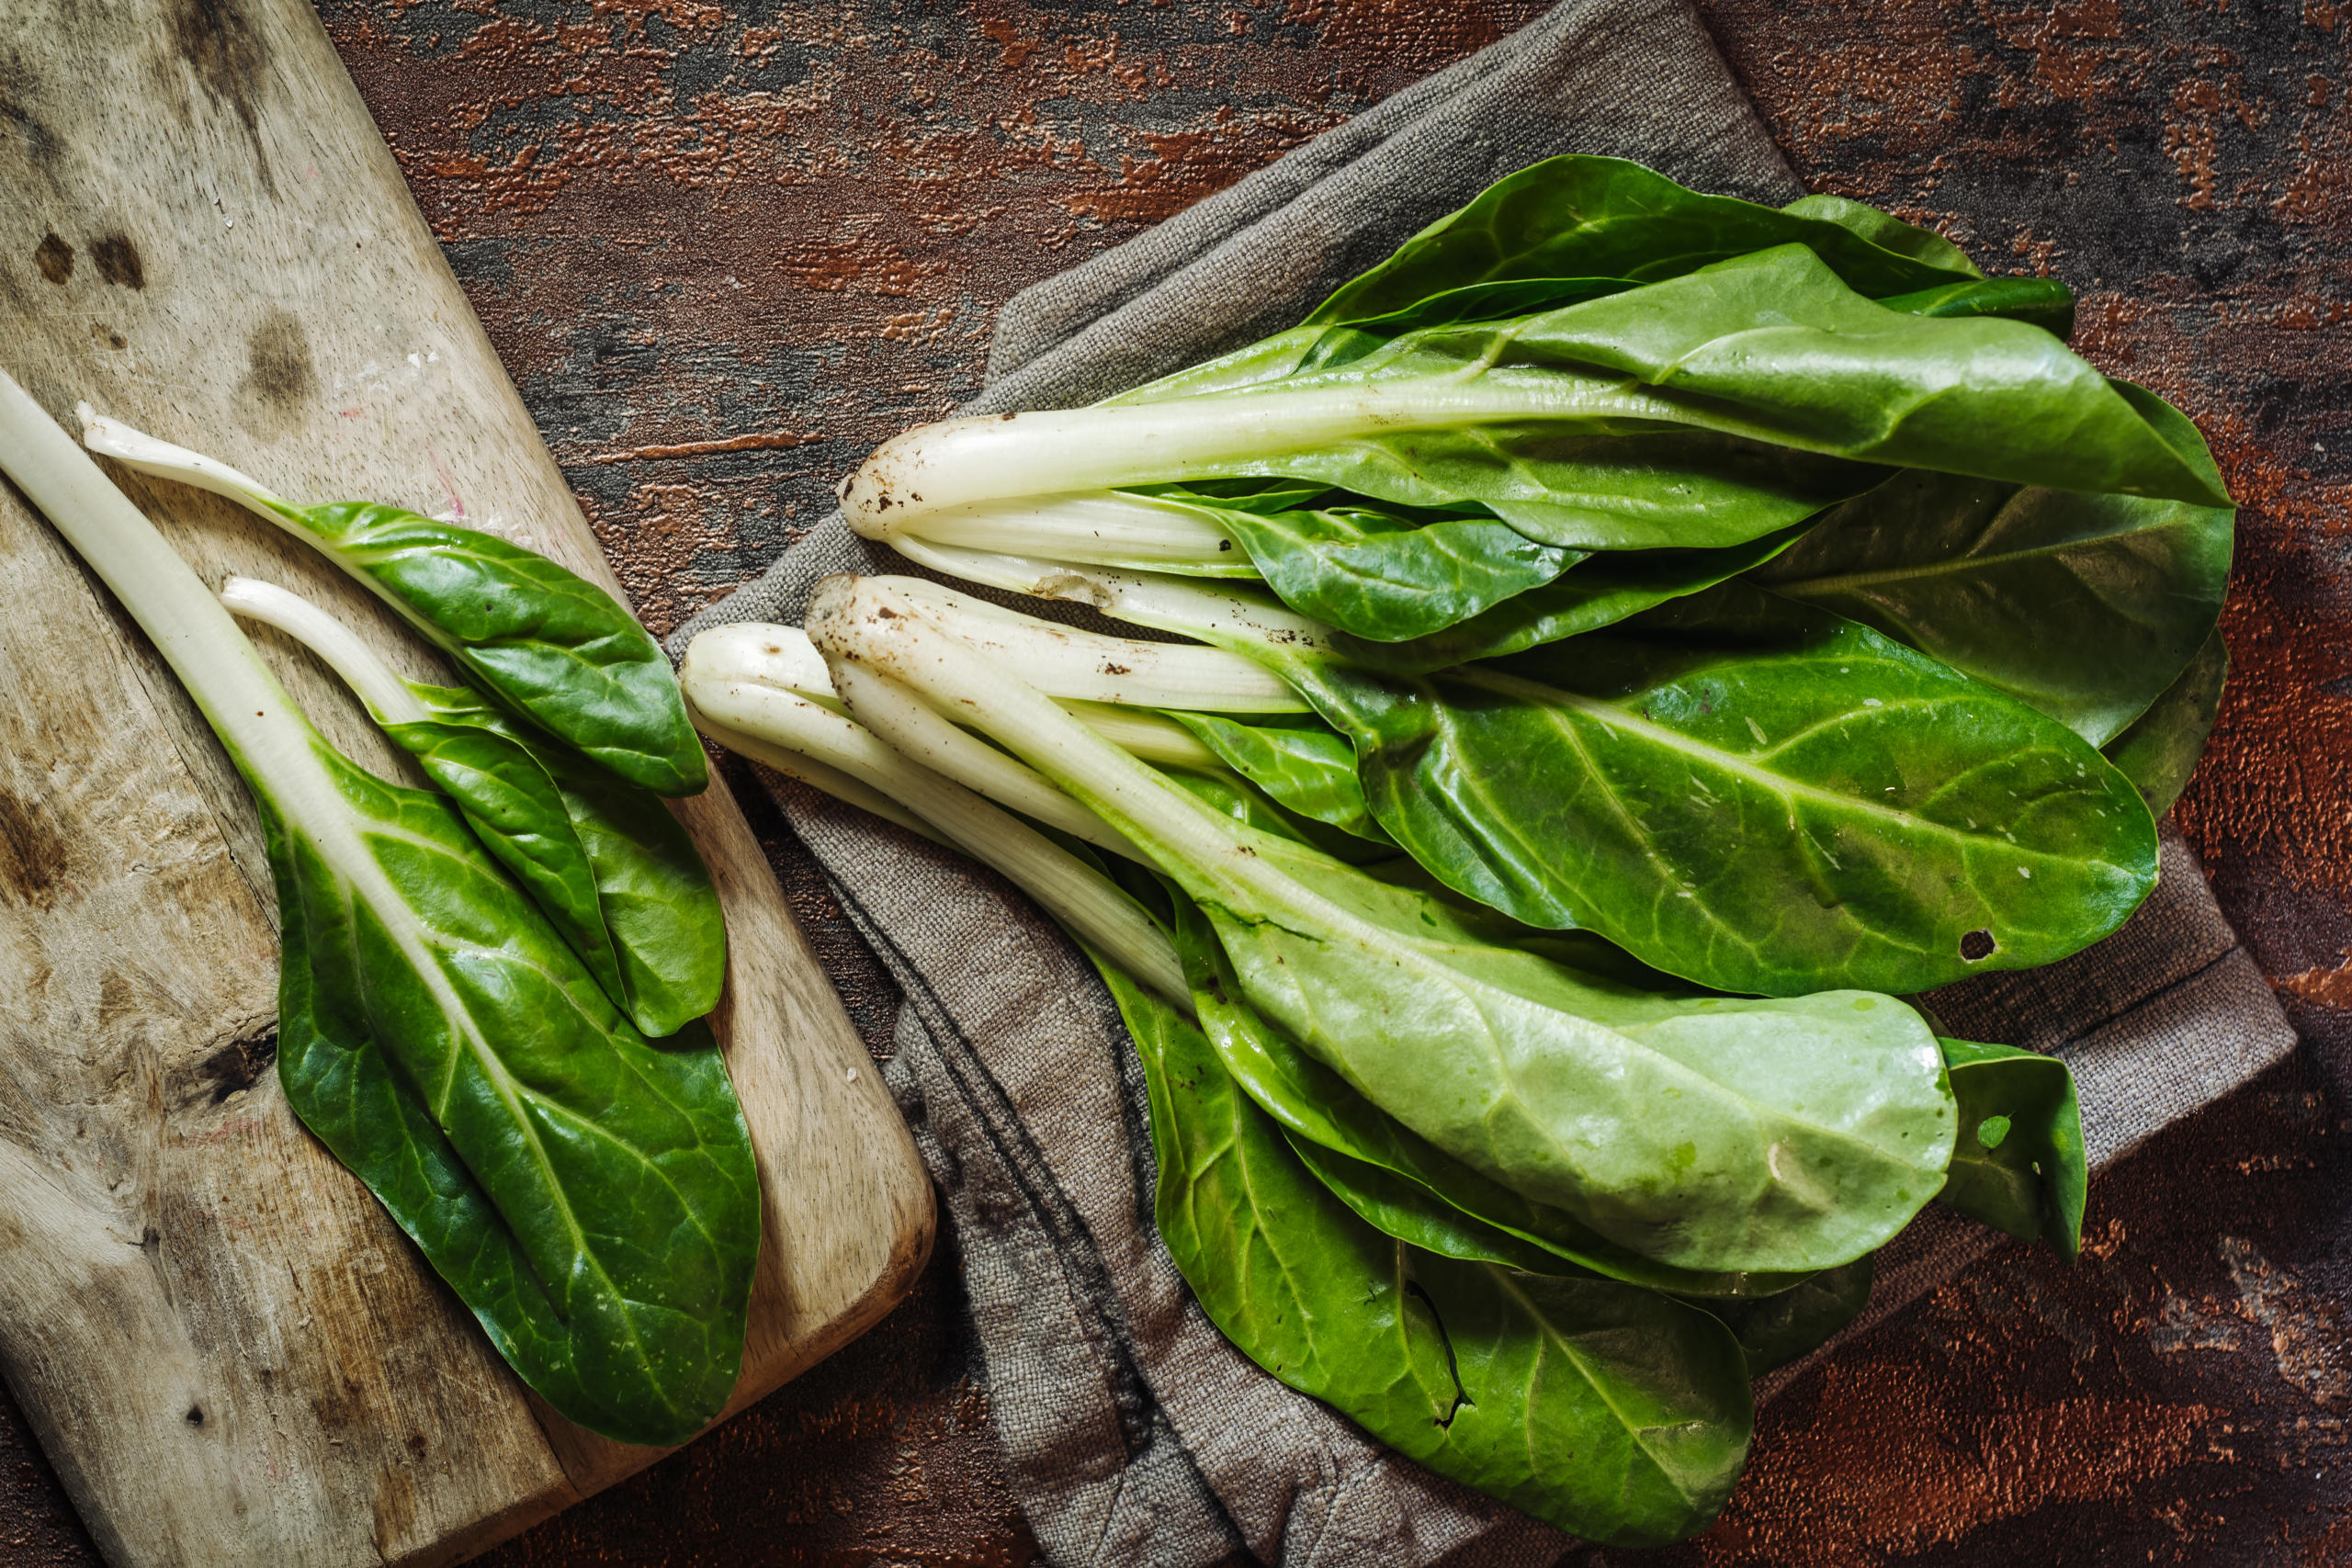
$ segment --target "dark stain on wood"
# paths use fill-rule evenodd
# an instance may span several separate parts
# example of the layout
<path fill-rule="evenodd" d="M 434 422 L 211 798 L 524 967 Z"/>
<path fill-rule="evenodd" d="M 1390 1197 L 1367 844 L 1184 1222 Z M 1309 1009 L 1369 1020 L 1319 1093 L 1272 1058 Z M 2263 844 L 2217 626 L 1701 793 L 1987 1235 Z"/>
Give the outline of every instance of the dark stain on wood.
<path fill-rule="evenodd" d="M 71 847 L 36 803 L 0 787 L 0 897 L 40 909 L 51 908 L 62 886 Z"/>
<path fill-rule="evenodd" d="M 168 27 L 171 44 L 212 99 L 235 114 L 245 131 L 265 185 L 275 190 L 259 132 L 258 113 L 269 57 L 268 45 L 235 0 L 175 0 Z"/>
<path fill-rule="evenodd" d="M 30 107 L 38 83 L 33 73 L 16 59 L 0 58 L 0 133 L 17 143 L 28 165 L 42 172 L 54 184 L 56 164 L 62 152 L 62 142 Z"/>
<path fill-rule="evenodd" d="M 51 284 L 63 286 L 70 279 L 75 265 L 75 249 L 52 231 L 45 234 L 33 252 L 34 263 L 42 275 Z"/>
<path fill-rule="evenodd" d="M 259 434 L 275 438 L 298 423 L 318 384 L 308 334 L 300 319 L 283 309 L 273 309 L 252 332 L 247 340 L 248 370 L 239 386 L 236 402 L 241 423 Z"/>
<path fill-rule="evenodd" d="M 114 231 L 90 241 L 90 254 L 101 277 L 107 283 L 137 290 L 145 288 L 146 280 L 142 259 L 134 242 L 125 232 Z"/>
<path fill-rule="evenodd" d="M 252 1032 L 222 1040 L 197 1054 L 191 1061 L 174 1065 L 166 1089 L 166 1103 L 171 1111 L 208 1111 L 224 1104 L 232 1096 L 252 1089 L 275 1065 L 279 1037 L 274 1022 L 257 1025 Z"/>

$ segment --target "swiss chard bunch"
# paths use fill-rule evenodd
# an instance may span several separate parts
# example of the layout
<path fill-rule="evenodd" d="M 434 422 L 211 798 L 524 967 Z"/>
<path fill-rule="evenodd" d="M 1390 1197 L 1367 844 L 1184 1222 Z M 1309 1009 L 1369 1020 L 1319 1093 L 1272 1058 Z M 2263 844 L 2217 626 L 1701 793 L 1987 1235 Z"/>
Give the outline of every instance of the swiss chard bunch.
<path fill-rule="evenodd" d="M 1342 762 L 1316 755 L 1322 731 L 1159 705 L 1202 697 L 1305 718 L 1254 661 L 1219 649 L 1102 637 L 1018 615 L 916 579 L 830 579 L 810 604 L 808 632 L 753 624 L 705 632 L 688 652 L 682 681 L 705 732 L 996 865 L 1094 953 L 1136 1039 L 1150 1089 L 1159 1230 L 1213 1319 L 1260 1364 L 1438 1469 L 1593 1540 L 1651 1544 L 1699 1529 L 1726 1496 L 1746 1456 L 1751 1376 L 1816 1345 L 1860 1309 L 1874 1252 L 1937 1196 L 2008 1232 L 2072 1248 L 2080 1224 L 2082 1151 L 2064 1066 L 2043 1058 L 1946 1040 L 1900 998 L 1850 989 L 1755 999 L 1687 986 L 1587 934 L 1540 931 L 1450 892 L 1381 837 Z M 1229 762 L 1217 741 L 1289 785 L 1280 796 Z"/>
<path fill-rule="evenodd" d="M 1089 409 L 952 421 L 887 442 L 842 488 L 851 525 L 934 570 L 1019 592 L 1064 597 L 1250 654 L 1297 690 L 1354 764 L 1372 820 L 1443 884 L 1534 926 L 1596 931 L 1658 967 L 1702 985 L 1784 995 L 1844 983 L 1903 992 L 2061 957 L 2116 930 L 2154 884 L 2154 818 L 2183 785 L 2213 715 L 2227 659 L 2215 630 L 2233 542 L 2229 495 L 2194 426 L 2146 390 L 2103 376 L 2065 346 L 2072 301 L 2052 281 L 1985 278 L 1949 243 L 1852 203 L 1815 197 L 1778 210 L 1696 193 L 1617 160 L 1565 157 L 1515 174 L 1337 293 L 1297 328 Z"/>
<path fill-rule="evenodd" d="M 720 1414 L 738 1380 L 762 1221 L 749 1133 L 705 1015 L 722 983 L 724 934 L 709 877 L 682 829 L 639 775 L 657 755 L 662 784 L 684 786 L 703 761 L 666 663 L 639 670 L 628 648 L 651 643 L 611 598 L 541 558 L 499 542 L 429 541 L 422 526 L 346 530 L 323 541 L 341 562 L 402 604 L 499 697 L 402 682 L 340 623 L 281 589 L 238 581 L 227 595 L 240 611 L 289 629 L 334 665 L 437 788 L 421 791 L 379 780 L 334 750 L 286 694 L 223 607 L 138 511 L 14 382 L 0 373 L 0 464 L 151 636 L 224 746 L 260 807 L 281 920 L 278 1078 L 294 1112 L 371 1190 L 525 1381 L 567 1418 L 625 1442 L 683 1442 Z M 219 484 L 226 470 L 182 453 Z"/>
<path fill-rule="evenodd" d="M 1159 1231 L 1207 1312 L 1248 1355 L 1430 1466 L 1594 1540 L 1655 1543 L 1703 1526 L 1745 1461 L 1751 1375 L 1816 1345 L 1860 1308 L 1874 1251 L 1932 1200 L 2073 1256 L 2085 1197 L 2079 1114 L 2062 1063 L 1945 1037 L 1905 997 L 1981 970 L 2048 964 L 2117 930 L 2155 882 L 2156 823 L 2196 762 L 2227 668 L 2215 626 L 2232 553 L 2232 502 L 2199 435 L 2179 412 L 2071 352 L 2072 296 L 2053 280 L 1986 278 L 1949 242 L 1855 203 L 1814 197 L 1778 210 L 1689 191 L 1636 164 L 1578 156 L 1519 172 L 1340 289 L 1296 327 L 1091 408 L 945 422 L 889 441 L 842 486 L 850 525 L 933 570 L 1012 593 L 1069 600 L 1183 641 L 1113 637 L 1029 618 L 918 579 L 831 580 L 811 602 L 807 628 L 723 627 L 695 641 L 683 680 L 705 733 L 997 866 L 1093 953 L 1136 1039 L 1149 1087 Z"/>

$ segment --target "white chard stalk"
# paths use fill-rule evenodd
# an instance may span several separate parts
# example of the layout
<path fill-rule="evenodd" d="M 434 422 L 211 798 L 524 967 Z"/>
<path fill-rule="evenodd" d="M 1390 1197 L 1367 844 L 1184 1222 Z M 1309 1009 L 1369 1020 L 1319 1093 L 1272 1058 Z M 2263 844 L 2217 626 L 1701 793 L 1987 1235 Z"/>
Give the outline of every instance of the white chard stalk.
<path fill-rule="evenodd" d="M 1237 539 L 1197 511 L 1145 497 L 1113 492 L 1048 496 L 937 510 L 887 513 L 860 519 L 871 536 L 890 541 L 909 532 L 938 544 L 1014 555 L 1069 555 L 1252 572 L 1250 558 Z"/>
<path fill-rule="evenodd" d="M 1023 596 L 1082 604 L 1114 618 L 1211 642 L 1220 650 L 1262 647 L 1286 657 L 1312 658 L 1335 647 L 1335 630 L 1261 593 L 1216 586 L 1182 576 L 1114 569 L 1063 559 L 1003 554 L 940 544 L 909 534 L 895 534 L 888 541 L 896 552 L 932 570 Z M 1306 711 L 1310 705 L 1293 694 L 1290 706 L 1252 710 L 1204 701 L 1160 704 L 1208 711 Z M 1291 690 L 1259 666 L 1262 677 Z M 935 592 L 951 592 L 922 582 Z"/>
<path fill-rule="evenodd" d="M 1127 485 L 1252 471 L 1271 455 L 1335 446 L 1367 434 L 1536 417 L 1558 419 L 1601 412 L 1621 417 L 1669 417 L 1674 405 L 1625 388 L 1622 378 L 1553 371 L 1538 384 L 1494 374 L 1462 382 L 1430 377 L 1430 386 L 1369 381 L 1286 391 L 1258 391 L 1140 404 L 954 419 L 909 431 L 882 445 L 841 487 L 842 508 L 853 527 L 870 537 L 912 527 L 924 516 L 1041 495 L 1060 496 Z"/>
<path fill-rule="evenodd" d="M 348 625 L 310 601 L 277 584 L 244 577 L 232 577 L 224 582 L 218 598 L 234 615 L 268 625 L 299 641 L 330 666 L 340 679 L 356 694 L 380 724 L 421 723 L 431 716 L 409 688 Z"/>
<path fill-rule="evenodd" d="M 1103 874 L 974 791 L 910 759 L 839 708 L 758 679 L 762 659 L 789 667 L 791 638 L 769 636 L 790 628 L 735 626 L 701 633 L 690 646 L 679 676 L 698 728 L 712 739 L 817 788 L 933 839 L 944 839 L 1007 876 L 1069 930 L 1163 998 L 1190 1011 L 1190 993 L 1171 945 L 1142 908 Z M 1092 834 L 1116 837 L 1098 819 L 1090 818 Z M 943 720 L 939 728 L 979 747 Z M 1056 792 L 1065 809 L 1077 804 Z"/>
<path fill-rule="evenodd" d="M 358 843 L 332 778 L 313 750 L 315 731 L 213 594 L 132 504 L 12 378 L 0 371 L 0 471 L 5 471 L 101 579 L 155 645 L 250 782 L 288 822 L 311 832 L 339 874 L 356 879 L 381 879 L 381 870 Z M 376 891 L 388 901 L 399 901 L 389 886 Z"/>

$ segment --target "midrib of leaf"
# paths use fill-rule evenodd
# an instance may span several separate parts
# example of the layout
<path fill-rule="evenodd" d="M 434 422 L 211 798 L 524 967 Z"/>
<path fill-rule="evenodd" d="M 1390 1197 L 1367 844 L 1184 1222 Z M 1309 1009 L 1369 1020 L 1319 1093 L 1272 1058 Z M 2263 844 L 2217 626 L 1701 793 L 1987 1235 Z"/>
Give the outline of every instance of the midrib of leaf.
<path fill-rule="evenodd" d="M 1682 880 L 1656 848 L 1654 838 L 1633 812 L 1611 779 L 1589 754 L 1581 737 L 1566 727 L 1556 727 L 1625 829 L 1642 845 L 1643 852 L 1659 875 L 1662 886 L 1684 892 Z M 1542 860 L 1544 852 L 1517 830 L 1515 814 L 1496 798 L 1480 771 L 1464 769 L 1462 775 L 1487 807 L 1484 819 L 1491 825 L 1508 826 L 1513 841 L 1533 857 Z M 1690 901 L 1698 906 L 1703 918 L 1735 945 L 1760 954 L 1758 943 L 1736 931 L 1713 908 L 1712 900 L 1701 899 L 1694 894 Z M 1451 704 L 1436 703 L 1433 689 L 1431 698 L 1451 742 L 1457 737 Z"/>
<path fill-rule="evenodd" d="M 1713 764 L 1792 803 L 1791 825 L 1794 826 L 1793 804 L 1798 800 L 1921 829 L 1953 841 L 1984 839 L 1898 808 L 1841 794 L 1761 769 L 1725 751 L 1635 716 L 1617 705 L 1497 671 L 1464 670 L 1455 678 L 1520 698 L 1528 705 L 1555 714 L 1566 708 L 1606 727 L 1620 729 L 1669 750 Z M 2010 843 L 2011 853 L 2041 863 L 2075 863 L 2070 858 Z"/>
<path fill-rule="evenodd" d="M 2160 522 L 2148 522 L 2128 528 L 2044 545 L 1980 555 L 1951 556 L 1911 566 L 1865 570 L 1818 577 L 1771 581 L 1766 585 L 1778 594 L 1803 596 L 1860 591 L 1875 586 L 1937 577 L 1956 577 L 1992 568 L 2034 561 L 2137 535 L 2177 529 L 2184 525 L 2176 517 Z"/>
<path fill-rule="evenodd" d="M 626 1152 L 678 1201 L 691 1225 L 717 1250 L 724 1250 L 705 1224 L 699 1210 L 661 1166 L 602 1127 L 540 1091 L 509 1078 L 515 1092 L 560 1119 Z M 559 996 L 565 993 L 565 980 L 547 964 L 508 948 L 492 948 L 442 932 L 434 938 L 436 951 L 472 955 L 539 976 Z M 447 847 L 404 829 L 371 829 L 371 836 L 392 839 L 450 859 Z M 687 1107 L 679 1104 L 631 1067 L 629 1079 L 642 1090 L 658 1098 L 692 1127 L 695 1121 Z M 442 1097 L 453 1087 L 453 1080 L 443 1085 Z M 695 1135 L 700 1147 L 701 1131 L 697 1125 Z M 494 1054 L 485 1059 L 497 1063 Z"/>
<path fill-rule="evenodd" d="M 553 1203 L 578 1256 L 586 1259 L 600 1283 L 615 1299 L 628 1302 L 588 1242 L 567 1189 L 556 1179 L 540 1137 L 521 1107 L 522 1089 L 480 1032 L 471 1013 L 457 997 L 426 937 L 425 929 L 346 818 L 339 816 L 324 820 L 303 818 L 298 828 L 345 891 L 347 917 L 356 934 L 357 906 L 364 904 L 425 987 L 468 1054 L 480 1065 L 527 1143 L 536 1164 L 547 1175 Z M 652 1388 L 662 1387 L 632 1314 L 623 1313 L 628 1341 Z M 435 1121 L 445 1124 L 447 1099 L 454 1087 L 458 1060 L 453 1053 L 450 1066 L 432 1102 Z"/>

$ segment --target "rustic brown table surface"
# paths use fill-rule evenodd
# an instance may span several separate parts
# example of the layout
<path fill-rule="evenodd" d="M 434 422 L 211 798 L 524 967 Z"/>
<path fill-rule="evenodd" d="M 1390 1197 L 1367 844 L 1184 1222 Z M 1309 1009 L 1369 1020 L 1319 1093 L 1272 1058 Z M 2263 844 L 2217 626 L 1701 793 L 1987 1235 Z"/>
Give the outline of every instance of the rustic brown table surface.
<path fill-rule="evenodd" d="M 2082 1264 L 2005 1248 L 1781 1399 L 1762 1416 L 1747 1480 L 1714 1529 L 1657 1564 L 2352 1564 L 2352 1169 L 2343 1111 L 2352 1005 L 2352 2 L 2319 0 L 1711 0 L 1717 38 L 1806 181 L 1941 227 L 1992 268 L 2054 272 L 2084 296 L 2078 347 L 2180 402 L 2204 427 L 2245 510 L 2227 634 L 2237 666 L 2212 749 L 2178 817 L 2310 1048 L 2304 1055 L 2166 1134 L 2095 1185 Z M 661 630 L 759 570 L 827 507 L 831 484 L 875 442 L 975 390 L 996 307 L 1017 289 L 1138 231 L 1538 13 L 1537 0 L 774 1 L 741 9 L 700 0 L 325 0 L 325 19 L 484 322 L 643 614 Z M 972 1345 L 958 1327 L 956 1259 L 944 1247 L 914 1297 L 871 1336 L 690 1449 L 493 1553 L 496 1563 L 1014 1564 L 1035 1551 L 1001 1479 Z M 12 1404 L 0 1393 L 0 1568 L 76 1568 L 97 1560 Z M 855 953 L 833 953 L 870 1039 L 887 1039 L 887 994 Z M 773 813 L 756 823 L 804 910 L 824 897 Z M 191 18 L 234 29 L 235 0 L 187 0 Z"/>

